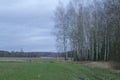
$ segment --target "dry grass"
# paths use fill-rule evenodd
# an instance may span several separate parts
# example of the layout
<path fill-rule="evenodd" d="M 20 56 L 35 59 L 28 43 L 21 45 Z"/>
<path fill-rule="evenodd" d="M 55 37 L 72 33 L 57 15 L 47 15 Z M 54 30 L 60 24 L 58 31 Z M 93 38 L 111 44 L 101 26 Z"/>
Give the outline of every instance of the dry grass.
<path fill-rule="evenodd" d="M 0 62 L 28 62 L 37 61 L 50 60 L 56 60 L 56 58 L 54 57 L 35 57 L 37 58 L 31 57 L 0 57 Z"/>
<path fill-rule="evenodd" d="M 116 73 L 120 74 L 120 70 L 117 69 L 117 70 L 113 68 L 114 64 L 111 62 L 93 62 L 87 61 L 84 61 L 80 62 L 75 62 L 75 63 L 84 65 L 89 67 L 101 69 L 111 71 L 112 73 Z"/>

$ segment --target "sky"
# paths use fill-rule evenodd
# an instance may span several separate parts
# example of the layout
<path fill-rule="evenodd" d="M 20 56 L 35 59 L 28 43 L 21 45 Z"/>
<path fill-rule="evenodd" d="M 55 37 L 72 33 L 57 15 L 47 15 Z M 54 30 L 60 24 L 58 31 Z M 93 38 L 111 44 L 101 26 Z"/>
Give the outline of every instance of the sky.
<path fill-rule="evenodd" d="M 52 32 L 54 28 L 54 24 L 53 20 L 54 12 L 55 9 L 58 4 L 59 0 L 0 0 L 0 50 L 15 51 L 19 51 L 22 49 L 25 51 L 34 51 L 55 52 L 56 50 L 56 45 L 55 47 L 56 42 L 55 37 L 52 33 Z M 63 0 L 66 5 L 68 1 L 69 0 Z"/>

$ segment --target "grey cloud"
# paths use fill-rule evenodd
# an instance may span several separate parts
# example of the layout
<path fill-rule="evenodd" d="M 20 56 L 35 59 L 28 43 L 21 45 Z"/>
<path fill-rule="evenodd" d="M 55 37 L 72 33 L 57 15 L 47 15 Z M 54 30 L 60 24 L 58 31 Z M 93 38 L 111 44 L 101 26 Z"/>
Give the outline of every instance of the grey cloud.
<path fill-rule="evenodd" d="M 0 50 L 7 50 L 11 51 L 12 50 L 19 50 L 22 48 L 26 51 L 56 51 L 55 45 L 56 41 L 54 37 L 51 33 L 54 26 L 54 23 L 52 18 L 53 14 L 53 12 L 55 8 L 58 3 L 59 0 L 0 0 Z M 68 0 L 64 1 L 67 3 Z"/>

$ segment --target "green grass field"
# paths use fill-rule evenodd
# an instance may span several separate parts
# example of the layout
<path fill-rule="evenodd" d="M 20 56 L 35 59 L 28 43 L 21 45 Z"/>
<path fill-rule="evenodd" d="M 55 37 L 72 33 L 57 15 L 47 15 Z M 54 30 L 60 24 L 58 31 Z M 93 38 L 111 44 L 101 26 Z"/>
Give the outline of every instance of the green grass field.
<path fill-rule="evenodd" d="M 71 64 L 59 62 L 43 61 L 39 62 L 39 61 L 35 62 L 0 62 L 0 80 L 120 80 L 120 74 L 115 74 L 108 72 L 104 70 L 94 69 L 87 67 L 84 66 L 79 64 Z"/>

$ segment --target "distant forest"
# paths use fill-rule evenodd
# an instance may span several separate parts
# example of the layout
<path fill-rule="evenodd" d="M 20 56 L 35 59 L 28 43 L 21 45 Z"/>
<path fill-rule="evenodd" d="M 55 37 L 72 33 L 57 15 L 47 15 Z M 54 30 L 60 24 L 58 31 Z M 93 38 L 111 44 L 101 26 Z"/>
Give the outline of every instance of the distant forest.
<path fill-rule="evenodd" d="M 56 57 L 58 53 L 52 52 L 17 52 L 11 51 L 13 52 L 4 51 L 0 51 L 0 57 Z M 62 54 L 58 55 L 61 56 L 62 56 Z"/>

